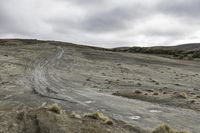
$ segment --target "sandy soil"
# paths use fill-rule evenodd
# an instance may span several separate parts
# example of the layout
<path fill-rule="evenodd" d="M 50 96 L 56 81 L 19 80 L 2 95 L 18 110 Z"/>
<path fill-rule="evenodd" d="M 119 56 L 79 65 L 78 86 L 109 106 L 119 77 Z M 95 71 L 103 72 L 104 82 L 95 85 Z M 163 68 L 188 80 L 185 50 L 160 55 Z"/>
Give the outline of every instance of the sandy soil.
<path fill-rule="evenodd" d="M 69 45 L 52 42 L 42 42 L 35 44 L 12 40 L 8 42 L 1 42 L 0 49 L 0 110 L 14 110 L 22 106 L 36 107 L 41 105 L 45 102 L 58 102 L 66 111 L 76 111 L 83 112 L 100 111 L 113 118 L 118 120 L 122 120 L 133 125 L 139 126 L 143 128 L 151 129 L 162 123 L 167 123 L 178 129 L 184 129 L 189 130 L 194 133 L 198 133 L 200 130 L 198 123 L 200 123 L 200 61 L 176 60 L 150 55 L 113 52 L 95 49 L 90 47 L 79 46 L 68 44 Z"/>

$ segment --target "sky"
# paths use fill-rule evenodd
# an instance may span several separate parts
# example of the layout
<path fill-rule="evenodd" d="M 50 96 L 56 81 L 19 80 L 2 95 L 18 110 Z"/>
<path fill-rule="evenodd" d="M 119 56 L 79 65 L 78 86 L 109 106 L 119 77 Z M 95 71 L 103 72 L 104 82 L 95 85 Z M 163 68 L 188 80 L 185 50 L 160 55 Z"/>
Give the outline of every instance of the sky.
<path fill-rule="evenodd" d="M 107 47 L 140 46 L 147 47 L 145 46 L 171 45 L 200 42 L 200 0 L 0 0 L 0 38 L 26 38 L 48 40 L 55 40 L 102 47 Z"/>

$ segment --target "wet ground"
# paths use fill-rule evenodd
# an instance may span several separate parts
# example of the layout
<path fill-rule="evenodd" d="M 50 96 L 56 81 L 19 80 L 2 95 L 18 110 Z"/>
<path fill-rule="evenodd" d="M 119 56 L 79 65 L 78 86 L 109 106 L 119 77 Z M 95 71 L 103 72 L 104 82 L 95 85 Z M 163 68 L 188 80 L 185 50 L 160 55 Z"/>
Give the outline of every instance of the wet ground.
<path fill-rule="evenodd" d="M 97 111 L 102 112 L 111 117 L 120 120 L 145 128 L 151 129 L 162 123 L 166 123 L 177 129 L 185 129 L 195 133 L 199 133 L 200 113 L 200 62 L 198 61 L 176 60 L 150 55 L 137 54 L 113 52 L 81 46 L 50 43 L 43 42 L 39 44 L 21 44 L 20 41 L 11 41 L 8 45 L 0 45 L 0 110 L 8 110 L 18 108 L 23 105 L 32 106 L 38 106 L 45 102 L 58 102 L 65 110 L 70 111 L 86 112 Z"/>

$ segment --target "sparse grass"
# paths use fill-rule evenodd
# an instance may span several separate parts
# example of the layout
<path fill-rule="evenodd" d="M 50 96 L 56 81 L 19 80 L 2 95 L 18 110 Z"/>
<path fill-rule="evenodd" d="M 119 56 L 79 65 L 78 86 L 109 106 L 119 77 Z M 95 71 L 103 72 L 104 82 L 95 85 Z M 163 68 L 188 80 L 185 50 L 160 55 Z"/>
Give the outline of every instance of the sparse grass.
<path fill-rule="evenodd" d="M 91 81 L 91 78 L 87 78 L 86 81 Z"/>
<path fill-rule="evenodd" d="M 177 86 L 182 86 L 180 84 L 176 83 L 176 84 L 173 85 Z"/>
<path fill-rule="evenodd" d="M 195 102 L 196 104 L 196 100 L 195 99 L 191 99 L 190 101 L 189 99 L 189 102 L 194 104 Z"/>
<path fill-rule="evenodd" d="M 185 99 L 189 98 L 188 97 L 187 93 L 183 92 L 181 92 L 177 94 L 177 97 Z"/>
<path fill-rule="evenodd" d="M 135 94 L 142 94 L 142 91 L 138 90 L 135 90 Z"/>
<path fill-rule="evenodd" d="M 61 114 L 62 109 L 61 108 L 57 103 L 55 103 L 53 104 L 48 106 L 47 108 L 48 110 L 58 114 Z"/>
<path fill-rule="evenodd" d="M 158 92 L 154 92 L 153 95 L 159 95 L 159 93 Z"/>
<path fill-rule="evenodd" d="M 114 124 L 112 120 L 108 117 L 106 116 L 102 113 L 98 112 L 93 112 L 95 113 L 88 113 L 84 115 L 84 117 L 88 117 L 93 119 L 97 119 L 103 121 L 103 123 L 110 125 L 113 125 Z"/>
<path fill-rule="evenodd" d="M 17 119 L 19 120 L 23 120 L 25 115 L 25 112 L 23 110 L 22 112 L 18 112 L 17 115 Z"/>
<path fill-rule="evenodd" d="M 151 54 L 166 55 L 172 58 L 183 59 L 187 59 L 191 60 L 195 58 L 200 58 L 200 50 L 187 51 L 187 50 L 170 49 L 157 48 L 153 48 L 149 47 L 148 48 L 142 47 L 132 47 L 128 48 L 116 48 L 111 51 L 122 52 L 138 53 Z"/>
<path fill-rule="evenodd" d="M 196 98 L 200 98 L 200 95 L 196 95 Z"/>
<path fill-rule="evenodd" d="M 81 119 L 82 118 L 81 115 L 74 112 L 72 112 L 71 116 L 72 118 Z"/>
<path fill-rule="evenodd" d="M 152 89 L 149 89 L 145 91 L 149 92 L 154 92 L 154 90 Z"/>
<path fill-rule="evenodd" d="M 159 127 L 152 131 L 152 133 L 188 133 L 190 132 L 182 131 L 177 131 L 171 128 L 167 125 L 165 124 L 160 125 Z"/>
<path fill-rule="evenodd" d="M 163 94 L 167 94 L 167 92 L 163 92 Z"/>

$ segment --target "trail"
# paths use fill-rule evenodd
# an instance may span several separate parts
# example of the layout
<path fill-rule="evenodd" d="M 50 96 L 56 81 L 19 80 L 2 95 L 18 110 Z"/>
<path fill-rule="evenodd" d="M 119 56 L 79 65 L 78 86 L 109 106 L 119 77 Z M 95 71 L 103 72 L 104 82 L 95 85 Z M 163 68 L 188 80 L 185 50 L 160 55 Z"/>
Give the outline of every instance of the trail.
<path fill-rule="evenodd" d="M 35 93 L 41 95 L 39 96 L 47 97 L 52 100 L 59 102 L 68 108 L 70 107 L 74 109 L 80 109 L 88 111 L 94 111 L 98 110 L 116 119 L 120 119 L 145 128 L 152 128 L 157 126 L 158 124 L 166 122 L 175 127 L 181 128 L 184 127 L 188 129 L 194 133 L 199 133 L 200 129 L 200 126 L 197 126 L 200 121 L 200 113 L 187 109 L 178 108 L 161 106 L 159 105 L 141 101 L 139 100 L 130 100 L 125 98 L 114 96 L 107 94 L 98 92 L 93 89 L 89 88 L 83 88 L 80 85 L 71 83 L 61 78 L 56 72 L 57 67 L 62 59 L 63 54 L 67 54 L 62 47 L 57 47 L 54 53 L 50 56 L 44 54 L 38 55 L 38 59 L 30 64 L 33 67 L 27 67 L 26 71 L 27 73 L 28 84 L 24 83 L 27 86 L 31 86 L 31 87 Z"/>

